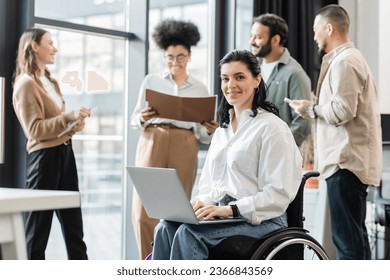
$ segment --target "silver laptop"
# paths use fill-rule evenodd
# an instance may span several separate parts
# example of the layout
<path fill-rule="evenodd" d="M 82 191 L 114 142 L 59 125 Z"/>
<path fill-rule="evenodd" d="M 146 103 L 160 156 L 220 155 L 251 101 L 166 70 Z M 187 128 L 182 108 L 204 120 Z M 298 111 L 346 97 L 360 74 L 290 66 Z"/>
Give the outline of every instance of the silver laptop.
<path fill-rule="evenodd" d="M 177 173 L 176 169 L 164 168 L 138 167 L 128 166 L 126 169 L 133 183 L 149 217 L 184 223 L 195 224 L 226 223 L 247 221 L 242 217 L 235 218 L 231 217 L 227 218 L 217 218 L 209 220 L 198 220 L 194 212 L 191 204 L 185 192 Z"/>

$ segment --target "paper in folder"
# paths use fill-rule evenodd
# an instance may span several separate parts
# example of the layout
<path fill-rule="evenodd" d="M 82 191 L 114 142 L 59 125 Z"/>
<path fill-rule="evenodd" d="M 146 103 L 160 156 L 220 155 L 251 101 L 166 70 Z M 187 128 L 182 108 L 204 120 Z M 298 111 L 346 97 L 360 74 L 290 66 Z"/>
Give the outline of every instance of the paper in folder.
<path fill-rule="evenodd" d="M 174 119 L 174 120 L 194 122 L 200 123 L 206 121 L 210 121 L 215 119 L 216 96 L 202 97 L 182 97 L 166 94 L 151 90 L 146 89 L 146 101 L 150 104 L 148 105 L 158 111 L 160 118 Z"/>

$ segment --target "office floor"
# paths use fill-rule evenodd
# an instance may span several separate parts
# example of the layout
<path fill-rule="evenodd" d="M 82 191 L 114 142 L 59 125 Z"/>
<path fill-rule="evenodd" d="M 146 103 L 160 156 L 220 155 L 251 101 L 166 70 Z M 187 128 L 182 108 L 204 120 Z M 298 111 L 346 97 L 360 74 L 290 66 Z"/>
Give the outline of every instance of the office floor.
<path fill-rule="evenodd" d="M 101 260 L 117 260 L 121 259 L 121 212 L 118 210 L 112 210 L 115 212 L 94 214 L 83 213 L 84 221 L 85 241 L 87 245 L 88 253 L 90 259 Z M 373 216 L 374 208 L 369 191 L 367 210 L 367 219 L 366 219 L 373 257 L 373 259 L 390 259 L 390 249 L 389 240 L 390 230 L 385 233 L 384 227 L 375 225 Z M 52 230 L 48 245 L 46 252 L 46 258 L 50 260 L 63 260 L 67 259 L 65 246 L 62 235 L 61 229 L 58 220 L 54 216 Z M 305 215 L 306 217 L 305 226 L 318 241 L 325 242 L 319 236 L 315 224 L 319 225 L 319 221 L 315 216 L 316 209 L 311 206 L 309 197 L 307 195 L 312 193 L 316 193 L 316 190 L 307 190 L 305 198 Z M 388 188 L 387 193 L 383 193 L 384 197 L 390 197 L 390 188 Z M 193 194 L 197 194 L 196 182 Z M 313 204 L 317 205 L 317 201 L 315 197 Z M 387 178 L 390 185 L 390 174 Z M 386 238 L 388 243 L 385 243 Z"/>
<path fill-rule="evenodd" d="M 117 222 L 120 217 L 120 213 L 116 213 L 117 219 L 112 217 L 112 214 L 100 214 L 99 217 L 94 216 L 93 218 L 88 215 L 84 215 L 85 241 L 87 245 L 88 253 L 90 259 L 101 260 L 117 260 L 121 259 L 121 240 L 117 240 L 117 242 L 105 242 L 109 240 L 117 239 L 118 235 L 120 237 L 121 225 Z M 384 228 L 382 227 L 376 228 L 372 221 L 372 204 L 369 202 L 368 207 L 367 223 L 371 244 L 373 256 L 373 259 L 387 259 L 390 257 L 386 251 L 390 248 L 384 248 Z M 67 258 L 65 246 L 62 236 L 60 225 L 56 217 L 53 220 L 53 225 L 46 253 L 46 259 L 51 260 L 66 260 Z M 103 235 L 100 228 L 105 227 L 110 229 L 110 231 L 105 231 Z M 309 222 L 311 221 L 306 221 L 309 230 L 311 230 Z M 375 237 L 375 233 L 376 229 L 378 231 Z M 372 239 L 376 237 L 377 241 Z M 375 251 L 378 247 L 379 251 Z"/>
<path fill-rule="evenodd" d="M 112 214 L 104 213 L 91 215 L 83 214 L 84 230 L 85 240 L 87 247 L 87 252 L 89 259 L 102 260 L 117 260 L 121 259 L 121 225 L 120 221 L 121 217 L 119 210 L 118 213 Z M 46 259 L 51 260 L 66 260 L 67 258 L 65 244 L 63 240 L 61 229 L 58 219 L 54 216 L 53 221 L 52 228 L 46 252 Z M 106 230 L 102 231 L 102 229 L 110 229 Z"/>

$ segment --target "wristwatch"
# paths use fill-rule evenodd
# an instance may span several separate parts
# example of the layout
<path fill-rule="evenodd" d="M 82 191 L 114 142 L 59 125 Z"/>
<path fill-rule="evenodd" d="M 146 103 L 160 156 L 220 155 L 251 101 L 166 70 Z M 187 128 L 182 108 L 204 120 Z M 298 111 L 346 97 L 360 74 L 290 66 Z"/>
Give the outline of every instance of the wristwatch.
<path fill-rule="evenodd" d="M 315 111 L 315 106 L 317 105 L 312 105 L 308 107 L 308 113 L 309 117 L 313 119 L 317 118 L 317 115 Z"/>
<path fill-rule="evenodd" d="M 232 211 L 234 219 L 235 217 L 236 219 L 239 215 L 239 211 L 237 205 L 233 204 L 231 206 L 230 204 Z"/>

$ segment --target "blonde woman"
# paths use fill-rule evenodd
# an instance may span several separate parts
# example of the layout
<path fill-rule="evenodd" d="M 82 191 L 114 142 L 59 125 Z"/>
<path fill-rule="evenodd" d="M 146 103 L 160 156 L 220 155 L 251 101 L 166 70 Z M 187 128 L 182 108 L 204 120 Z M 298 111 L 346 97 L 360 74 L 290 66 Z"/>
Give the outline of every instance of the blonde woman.
<path fill-rule="evenodd" d="M 54 45 L 50 33 L 45 30 L 37 28 L 27 29 L 20 38 L 14 84 L 13 101 L 14 110 L 22 127 L 27 140 L 27 172 L 26 189 L 37 189 L 79 191 L 78 184 L 78 177 L 71 139 L 74 134 L 81 131 L 84 127 L 84 119 L 90 115 L 90 109 L 82 108 L 76 111 L 65 113 L 65 103 L 57 82 L 50 74 L 45 65 L 53 64 L 57 50 Z M 87 259 L 86 245 L 83 239 L 83 227 L 81 209 L 77 208 L 68 209 L 28 212 L 26 216 L 26 231 L 27 253 L 29 259 L 45 259 L 45 252 L 52 224 L 53 212 L 55 212 L 61 225 L 69 259 Z M 69 124 L 75 122 L 79 123 L 70 132 L 58 138 L 63 131 L 67 129 Z"/>

